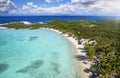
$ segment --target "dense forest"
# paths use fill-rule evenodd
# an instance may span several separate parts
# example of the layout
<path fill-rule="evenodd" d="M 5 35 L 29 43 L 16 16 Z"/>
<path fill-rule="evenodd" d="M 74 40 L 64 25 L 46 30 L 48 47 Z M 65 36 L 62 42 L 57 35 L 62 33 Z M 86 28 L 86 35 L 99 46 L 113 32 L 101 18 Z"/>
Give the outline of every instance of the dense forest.
<path fill-rule="evenodd" d="M 13 23 L 2 25 L 2 26 L 10 28 L 14 28 L 19 29 L 24 28 L 37 29 L 42 27 L 47 28 L 52 28 L 56 29 L 60 31 L 64 34 L 64 33 L 68 33 L 71 37 L 72 36 L 77 39 L 79 44 L 81 44 L 80 40 L 84 38 L 85 39 L 94 40 L 98 43 L 96 44 L 85 44 L 85 48 L 88 60 L 92 60 L 94 56 L 98 56 L 99 58 L 99 60 L 97 64 L 95 65 L 91 65 L 91 71 L 93 72 L 97 69 L 99 72 L 99 78 L 115 78 L 119 77 L 120 78 L 120 21 L 97 21 L 79 20 L 73 21 L 57 20 L 53 20 L 47 23 L 43 24 L 38 23 L 30 25 L 26 25 L 22 23 Z"/>

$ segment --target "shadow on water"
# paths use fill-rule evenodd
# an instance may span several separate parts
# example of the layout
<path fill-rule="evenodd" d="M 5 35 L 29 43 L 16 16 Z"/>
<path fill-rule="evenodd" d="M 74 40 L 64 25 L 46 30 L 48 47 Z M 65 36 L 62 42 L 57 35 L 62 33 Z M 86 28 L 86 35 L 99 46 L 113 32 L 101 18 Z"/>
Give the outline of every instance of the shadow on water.
<path fill-rule="evenodd" d="M 39 69 L 43 64 L 43 61 L 39 60 L 37 60 L 32 62 L 31 63 L 31 64 L 25 67 L 24 68 L 17 71 L 15 72 L 18 73 L 29 74 L 31 76 L 35 75 Z"/>
<path fill-rule="evenodd" d="M 38 38 L 40 37 L 37 36 L 30 36 L 29 41 L 33 41 L 37 39 Z"/>
<path fill-rule="evenodd" d="M 9 66 L 8 64 L 0 64 L 0 73 L 1 73 L 7 70 Z"/>

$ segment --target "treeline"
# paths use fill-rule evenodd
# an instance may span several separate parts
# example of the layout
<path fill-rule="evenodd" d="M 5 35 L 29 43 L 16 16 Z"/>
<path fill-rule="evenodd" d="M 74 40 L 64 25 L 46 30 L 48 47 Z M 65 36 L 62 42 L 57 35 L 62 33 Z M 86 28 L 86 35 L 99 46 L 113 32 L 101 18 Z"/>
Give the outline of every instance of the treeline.
<path fill-rule="evenodd" d="M 93 72 L 97 69 L 99 72 L 99 78 L 115 78 L 120 77 L 120 21 L 96 21 L 80 20 L 72 21 L 58 20 L 54 20 L 44 24 L 40 24 L 38 23 L 30 25 L 26 25 L 22 23 L 13 23 L 6 25 L 2 25 L 2 26 L 10 28 L 14 28 L 19 29 L 24 28 L 37 29 L 42 27 L 47 28 L 53 28 L 68 34 L 71 36 L 72 36 L 78 40 L 78 43 L 82 43 L 80 41 L 82 38 L 91 40 L 95 40 L 97 43 L 96 45 L 92 44 L 86 44 L 85 47 L 86 53 L 88 57 L 88 59 L 92 60 L 94 56 L 98 56 L 99 58 L 99 63 L 98 61 L 97 65 L 92 65 L 91 67 L 91 71 Z"/>

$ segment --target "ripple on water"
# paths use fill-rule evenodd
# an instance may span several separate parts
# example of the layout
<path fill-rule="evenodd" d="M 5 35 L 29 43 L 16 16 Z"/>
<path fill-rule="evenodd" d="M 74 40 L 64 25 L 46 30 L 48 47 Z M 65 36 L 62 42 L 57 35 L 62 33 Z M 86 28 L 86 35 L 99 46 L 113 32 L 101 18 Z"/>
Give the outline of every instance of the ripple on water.
<path fill-rule="evenodd" d="M 30 36 L 29 41 L 32 41 L 38 39 L 36 38 L 40 38 L 37 36 Z"/>
<path fill-rule="evenodd" d="M 25 67 L 24 68 L 17 71 L 15 72 L 18 73 L 29 74 L 30 76 L 34 76 L 39 70 L 39 68 L 43 65 L 43 61 L 39 60 L 38 60 L 31 62 L 31 64 Z"/>
<path fill-rule="evenodd" d="M 9 66 L 8 64 L 0 64 L 0 73 L 1 73 L 7 70 Z"/>

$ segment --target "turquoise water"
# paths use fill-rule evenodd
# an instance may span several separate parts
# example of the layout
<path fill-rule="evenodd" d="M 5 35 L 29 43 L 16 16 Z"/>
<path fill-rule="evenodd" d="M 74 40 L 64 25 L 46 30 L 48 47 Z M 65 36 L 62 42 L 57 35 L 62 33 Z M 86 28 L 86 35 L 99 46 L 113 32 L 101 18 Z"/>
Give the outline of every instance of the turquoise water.
<path fill-rule="evenodd" d="M 57 33 L 50 30 L 44 29 L 33 30 L 25 29 L 15 30 L 10 29 L 6 30 L 0 30 L 0 78 L 75 78 L 76 76 L 76 72 L 73 63 L 73 57 L 72 52 L 73 50 L 69 43 L 64 37 Z"/>

